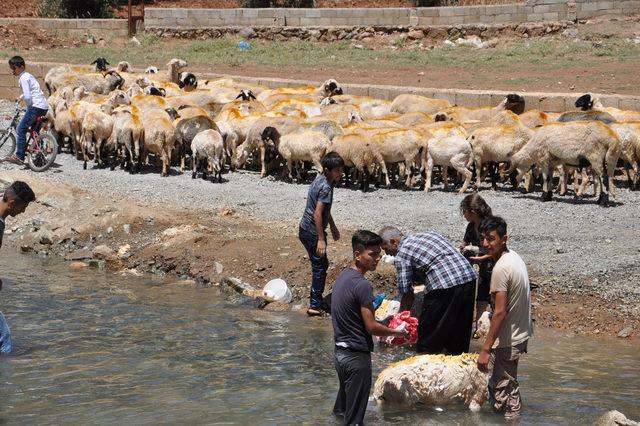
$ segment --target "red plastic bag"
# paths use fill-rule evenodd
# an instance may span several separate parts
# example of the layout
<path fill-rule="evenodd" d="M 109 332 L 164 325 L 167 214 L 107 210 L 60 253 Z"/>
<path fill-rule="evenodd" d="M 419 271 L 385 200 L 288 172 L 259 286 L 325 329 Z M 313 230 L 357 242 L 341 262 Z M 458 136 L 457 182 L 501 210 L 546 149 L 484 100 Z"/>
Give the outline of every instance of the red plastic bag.
<path fill-rule="evenodd" d="M 394 315 L 389 324 L 389 328 L 396 329 L 404 324 L 405 328 L 410 332 L 409 338 L 389 336 L 386 337 L 381 341 L 389 345 L 400 346 L 414 344 L 417 342 L 418 337 L 417 333 L 418 321 L 416 318 L 411 316 L 409 311 L 404 311 Z"/>

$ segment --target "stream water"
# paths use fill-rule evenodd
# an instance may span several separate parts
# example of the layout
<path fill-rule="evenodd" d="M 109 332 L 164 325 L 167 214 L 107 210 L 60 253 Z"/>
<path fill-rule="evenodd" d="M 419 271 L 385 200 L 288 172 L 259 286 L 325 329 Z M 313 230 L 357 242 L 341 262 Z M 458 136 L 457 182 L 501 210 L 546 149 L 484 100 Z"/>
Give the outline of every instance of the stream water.
<path fill-rule="evenodd" d="M 0 262 L 4 286 L 0 294 L 0 307 L 12 329 L 14 353 L 0 357 L 0 424 L 158 424 L 337 424 L 330 414 L 337 388 L 337 380 L 333 366 L 331 321 L 309 320 L 299 314 L 263 312 L 213 288 L 203 288 L 151 278 L 124 277 L 93 270 L 73 271 L 63 264 L 14 253 L 4 248 Z M 596 340 L 538 330 L 529 353 L 521 363 L 520 376 L 525 409 L 521 424 L 588 424 L 607 410 L 616 409 L 633 419 L 640 419 L 640 352 L 636 344 L 620 340 Z M 491 414 L 486 406 L 480 414 L 472 414 L 463 406 L 411 411 L 381 410 L 371 403 L 365 420 L 370 424 L 501 424 L 502 419 Z M 388 350 L 374 353 L 374 378 L 387 363 L 409 356 L 409 351 Z"/>

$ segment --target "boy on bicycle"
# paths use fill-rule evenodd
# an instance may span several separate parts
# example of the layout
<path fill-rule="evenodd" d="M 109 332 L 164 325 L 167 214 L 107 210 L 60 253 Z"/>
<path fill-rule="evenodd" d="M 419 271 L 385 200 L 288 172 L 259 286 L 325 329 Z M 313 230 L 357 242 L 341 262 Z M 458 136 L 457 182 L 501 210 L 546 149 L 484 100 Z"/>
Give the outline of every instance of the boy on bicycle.
<path fill-rule="evenodd" d="M 23 93 L 18 100 L 23 99 L 27 107 L 26 112 L 17 127 L 17 146 L 15 154 L 3 159 L 7 161 L 20 165 L 24 164 L 26 149 L 26 134 L 29 127 L 33 125 L 38 117 L 46 115 L 48 108 L 48 104 L 45 96 L 41 89 L 37 79 L 31 74 L 25 71 L 25 60 L 20 56 L 14 56 L 9 61 L 9 67 L 11 68 L 13 75 L 19 77 L 19 84 Z"/>

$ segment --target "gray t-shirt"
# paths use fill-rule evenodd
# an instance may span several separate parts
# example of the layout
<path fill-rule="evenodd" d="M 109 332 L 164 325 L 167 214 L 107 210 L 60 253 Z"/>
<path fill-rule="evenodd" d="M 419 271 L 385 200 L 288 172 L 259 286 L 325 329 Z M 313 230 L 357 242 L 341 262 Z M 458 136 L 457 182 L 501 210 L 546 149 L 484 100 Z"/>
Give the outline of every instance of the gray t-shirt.
<path fill-rule="evenodd" d="M 314 212 L 318 201 L 322 202 L 324 206 L 322 218 L 322 228 L 325 230 L 329 222 L 329 218 L 330 214 L 333 195 L 333 188 L 324 174 L 319 174 L 315 179 L 310 186 L 308 192 L 306 206 L 299 227 L 315 236 L 317 233 L 315 227 Z"/>
<path fill-rule="evenodd" d="M 367 352 L 373 351 L 373 343 L 372 336 L 366 331 L 361 312 L 361 307 L 373 307 L 373 290 L 370 282 L 359 272 L 349 266 L 340 273 L 333 286 L 331 298 L 331 315 L 334 333 L 334 339 L 336 346 L 358 351 Z"/>
<path fill-rule="evenodd" d="M 3 218 L 1 216 L 0 218 L 0 247 L 2 247 L 4 231 L 5 231 L 5 222 Z"/>

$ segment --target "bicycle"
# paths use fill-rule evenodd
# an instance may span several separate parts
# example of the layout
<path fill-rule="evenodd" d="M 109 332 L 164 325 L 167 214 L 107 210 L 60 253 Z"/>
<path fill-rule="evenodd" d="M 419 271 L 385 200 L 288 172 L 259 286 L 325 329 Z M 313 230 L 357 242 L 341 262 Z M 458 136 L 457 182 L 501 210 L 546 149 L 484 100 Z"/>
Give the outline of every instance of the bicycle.
<path fill-rule="evenodd" d="M 40 132 L 42 126 L 47 120 L 46 116 L 37 117 L 35 124 L 28 128 L 27 133 L 26 157 L 28 167 L 35 172 L 41 172 L 46 170 L 54 163 L 58 150 L 58 145 L 56 139 L 48 131 Z M 16 135 L 17 127 L 21 113 L 26 111 L 20 107 L 19 102 L 16 102 L 15 112 L 8 127 L 4 129 L 0 129 L 0 158 L 4 159 L 14 154 L 16 147 Z"/>

